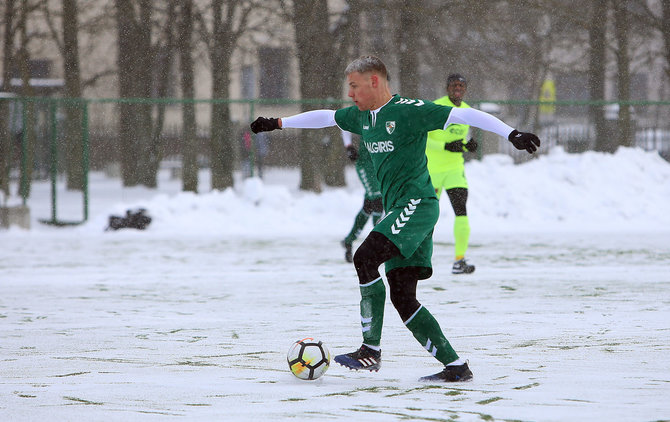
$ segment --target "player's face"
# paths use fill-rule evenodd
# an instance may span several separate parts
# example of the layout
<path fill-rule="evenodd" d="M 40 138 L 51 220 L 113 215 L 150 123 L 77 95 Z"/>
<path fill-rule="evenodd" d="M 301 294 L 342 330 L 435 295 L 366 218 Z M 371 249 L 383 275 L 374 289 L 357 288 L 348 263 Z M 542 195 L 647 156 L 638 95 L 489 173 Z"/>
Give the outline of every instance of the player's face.
<path fill-rule="evenodd" d="M 456 103 L 460 103 L 463 99 L 466 92 L 466 84 L 461 81 L 452 81 L 447 87 L 447 93 L 452 102 Z"/>
<path fill-rule="evenodd" d="M 357 72 L 354 72 L 347 75 L 348 91 L 348 95 L 354 102 L 360 110 L 371 110 L 375 102 L 374 78 L 372 73 L 366 73 L 362 74 Z"/>

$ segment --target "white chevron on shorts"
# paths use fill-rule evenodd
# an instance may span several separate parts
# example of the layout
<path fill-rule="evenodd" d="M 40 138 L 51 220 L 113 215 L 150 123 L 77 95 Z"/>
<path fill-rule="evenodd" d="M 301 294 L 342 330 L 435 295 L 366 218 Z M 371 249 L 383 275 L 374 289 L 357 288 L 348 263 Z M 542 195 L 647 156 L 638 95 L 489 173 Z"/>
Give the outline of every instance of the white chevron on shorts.
<path fill-rule="evenodd" d="M 391 227 L 392 234 L 399 234 L 401 230 L 406 224 L 409 220 L 411 215 L 413 215 L 414 211 L 416 210 L 416 206 L 421 202 L 421 199 L 410 199 L 410 201 L 400 214 Z"/>

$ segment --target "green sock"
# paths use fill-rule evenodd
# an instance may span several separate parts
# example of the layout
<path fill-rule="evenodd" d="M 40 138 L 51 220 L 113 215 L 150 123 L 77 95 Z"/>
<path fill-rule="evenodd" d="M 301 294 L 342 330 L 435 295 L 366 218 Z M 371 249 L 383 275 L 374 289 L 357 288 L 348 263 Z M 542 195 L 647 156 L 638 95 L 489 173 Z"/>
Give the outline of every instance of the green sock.
<path fill-rule="evenodd" d="M 454 222 L 454 235 L 455 247 L 454 251 L 456 257 L 464 257 L 468 247 L 469 238 L 470 234 L 470 227 L 469 223 L 468 216 L 456 216 Z"/>
<path fill-rule="evenodd" d="M 369 283 L 360 285 L 361 297 L 360 305 L 361 319 L 361 323 L 363 338 L 363 343 L 374 346 L 380 345 L 386 295 L 386 291 L 384 283 L 381 277 Z"/>
<path fill-rule="evenodd" d="M 460 358 L 442 332 L 439 324 L 428 310 L 421 305 L 418 310 L 405 323 L 406 327 L 411 331 L 414 336 L 425 349 L 440 362 L 446 365 Z"/>
<path fill-rule="evenodd" d="M 357 239 L 360 233 L 367 222 L 370 216 L 370 215 L 366 213 L 361 209 L 355 218 L 354 224 L 349 234 L 344 239 L 345 244 L 352 244 L 355 239 Z"/>

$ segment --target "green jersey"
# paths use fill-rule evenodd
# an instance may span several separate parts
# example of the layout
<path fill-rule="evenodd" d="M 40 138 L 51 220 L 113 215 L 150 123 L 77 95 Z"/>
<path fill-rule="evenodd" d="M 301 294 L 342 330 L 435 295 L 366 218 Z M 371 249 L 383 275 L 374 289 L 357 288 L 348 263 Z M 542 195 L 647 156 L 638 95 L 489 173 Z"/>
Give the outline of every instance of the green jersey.
<path fill-rule="evenodd" d="M 452 107 L 438 105 L 429 101 L 403 98 L 395 94 L 390 101 L 377 110 L 361 111 L 355 106 L 337 110 L 334 118 L 340 128 L 361 135 L 361 143 L 370 154 L 377 179 L 379 181 L 385 210 L 389 210 L 412 199 L 431 197 L 436 198 L 433 186 L 427 170 L 426 147 L 427 131 L 443 129 Z"/>

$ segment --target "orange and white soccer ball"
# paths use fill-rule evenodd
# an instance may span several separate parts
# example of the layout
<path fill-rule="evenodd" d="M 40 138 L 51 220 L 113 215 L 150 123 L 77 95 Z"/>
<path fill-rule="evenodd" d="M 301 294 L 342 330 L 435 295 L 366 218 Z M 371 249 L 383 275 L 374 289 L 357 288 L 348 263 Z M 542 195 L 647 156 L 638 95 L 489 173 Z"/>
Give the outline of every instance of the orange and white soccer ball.
<path fill-rule="evenodd" d="M 287 357 L 289 368 L 294 375 L 299 378 L 305 380 L 314 380 L 319 378 L 326 372 L 329 367 L 331 358 L 329 350 L 321 341 L 309 337 L 297 341 L 291 346 L 288 352 Z"/>

